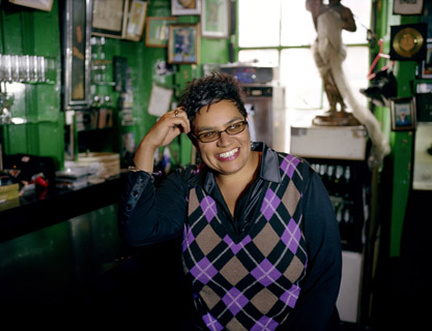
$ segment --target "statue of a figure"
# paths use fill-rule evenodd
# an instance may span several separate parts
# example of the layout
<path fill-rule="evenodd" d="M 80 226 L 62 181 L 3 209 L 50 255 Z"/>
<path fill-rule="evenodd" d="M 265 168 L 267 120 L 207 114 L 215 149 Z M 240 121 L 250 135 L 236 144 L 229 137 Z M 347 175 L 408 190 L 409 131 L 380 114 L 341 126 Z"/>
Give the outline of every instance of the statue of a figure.
<path fill-rule="evenodd" d="M 381 166 L 383 159 L 390 151 L 390 147 L 381 130 L 381 125 L 369 109 L 359 102 L 352 91 L 342 69 L 342 63 L 346 56 L 345 46 L 342 42 L 341 34 L 343 30 L 356 31 L 356 26 L 353 15 L 350 9 L 342 5 L 339 0 L 329 0 L 329 5 L 324 5 L 321 0 L 306 0 L 306 9 L 310 11 L 317 31 L 317 38 L 313 46 L 314 58 L 323 80 L 326 93 L 329 101 L 330 107 L 329 111 L 324 115 L 315 117 L 313 123 L 317 125 L 327 125 L 331 126 L 338 125 L 365 125 L 372 143 L 372 147 L 368 159 L 368 164 L 370 168 Z M 346 111 L 346 107 L 344 99 L 352 110 L 352 113 Z"/>
<path fill-rule="evenodd" d="M 317 32 L 317 37 L 312 47 L 314 59 L 318 68 L 324 84 L 325 91 L 330 107 L 324 116 L 317 116 L 314 121 L 314 124 L 323 125 L 359 125 L 359 123 L 353 115 L 346 111 L 346 106 L 341 89 L 345 88 L 342 84 L 338 84 L 338 76 L 343 75 L 342 64 L 346 56 L 346 51 L 345 46 L 342 41 L 342 31 L 345 30 L 352 32 L 356 31 L 356 24 L 352 13 L 350 9 L 342 5 L 339 0 L 329 0 L 329 5 L 324 5 L 321 0 L 306 0 L 306 9 L 311 12 L 313 21 Z"/>

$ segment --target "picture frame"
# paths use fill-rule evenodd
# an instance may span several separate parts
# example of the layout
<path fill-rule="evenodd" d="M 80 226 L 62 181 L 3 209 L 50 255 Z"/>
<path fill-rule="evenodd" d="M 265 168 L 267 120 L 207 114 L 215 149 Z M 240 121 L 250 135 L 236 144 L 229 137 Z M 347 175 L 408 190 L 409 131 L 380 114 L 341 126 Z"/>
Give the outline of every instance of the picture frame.
<path fill-rule="evenodd" d="M 173 17 L 148 17 L 146 20 L 146 38 L 145 42 L 147 47 L 155 47 L 164 48 L 168 47 L 169 31 L 169 25 L 177 23 L 177 18 Z"/>
<path fill-rule="evenodd" d="M 125 34 L 125 39 L 133 41 L 139 41 L 142 39 L 144 27 L 145 26 L 146 14 L 148 5 L 147 1 L 136 0 L 132 0 L 129 7 L 128 15 L 127 26 Z"/>
<path fill-rule="evenodd" d="M 391 126 L 392 131 L 412 131 L 415 127 L 416 116 L 415 103 L 415 98 L 411 97 L 402 97 L 400 98 L 394 98 L 390 99 Z"/>
<path fill-rule="evenodd" d="M 426 57 L 427 24 L 428 23 L 413 23 L 401 25 L 390 26 L 390 50 L 389 54 L 391 60 L 402 61 L 423 61 Z"/>
<path fill-rule="evenodd" d="M 169 26 L 168 56 L 168 63 L 173 64 L 197 64 L 199 57 L 199 24 L 188 24 L 185 23 L 181 24 L 173 24 Z"/>
<path fill-rule="evenodd" d="M 84 108 L 88 108 L 89 104 L 90 84 L 91 77 L 90 76 L 91 46 L 90 42 L 91 34 L 91 16 L 92 0 L 81 1 L 69 0 L 65 0 L 65 19 L 64 38 L 65 42 L 64 53 L 64 106 L 66 110 L 71 110 Z"/>
<path fill-rule="evenodd" d="M 229 37 L 230 25 L 230 0 L 202 0 L 201 27 L 201 33 L 202 37 L 213 38 L 226 39 Z"/>
<path fill-rule="evenodd" d="M 93 0 L 92 19 L 92 35 L 120 39 L 124 38 L 125 36 L 129 5 L 129 0 Z"/>
<path fill-rule="evenodd" d="M 426 59 L 422 61 L 422 65 L 421 76 L 422 79 L 432 79 L 432 39 L 427 39 L 426 52 Z"/>
<path fill-rule="evenodd" d="M 201 13 L 201 0 L 171 0 L 171 13 L 173 16 L 188 15 L 200 15 Z"/>
<path fill-rule="evenodd" d="M 18 5 L 32 8 L 37 9 L 44 11 L 50 12 L 52 10 L 53 0 L 9 0 L 9 2 Z"/>
<path fill-rule="evenodd" d="M 393 14 L 398 15 L 421 15 L 423 12 L 424 1 L 422 0 L 412 0 L 408 1 L 404 0 L 394 0 L 393 9 Z"/>

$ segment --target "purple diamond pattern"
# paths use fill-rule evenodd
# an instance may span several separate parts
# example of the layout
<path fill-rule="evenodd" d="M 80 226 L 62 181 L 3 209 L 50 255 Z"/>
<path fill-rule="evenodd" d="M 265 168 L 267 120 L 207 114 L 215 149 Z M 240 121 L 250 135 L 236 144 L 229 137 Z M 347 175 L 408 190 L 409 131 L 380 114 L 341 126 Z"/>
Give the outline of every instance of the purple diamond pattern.
<path fill-rule="evenodd" d="M 239 310 L 240 312 L 244 306 L 248 303 L 248 299 L 244 296 L 242 292 L 241 292 L 236 288 L 234 287 L 230 290 L 223 296 L 222 300 L 234 316 L 238 314 Z"/>
<path fill-rule="evenodd" d="M 288 225 L 285 229 L 281 239 L 288 247 L 291 251 L 295 254 L 298 248 L 301 237 L 301 232 L 297 223 L 292 219 L 291 219 Z"/>
<path fill-rule="evenodd" d="M 266 316 L 262 316 L 255 324 L 252 328 L 251 331 L 271 331 L 276 330 L 276 329 L 279 324 L 275 321 L 272 319 Z"/>
<path fill-rule="evenodd" d="M 283 302 L 289 306 L 289 307 L 294 308 L 297 300 L 299 296 L 301 288 L 293 284 L 291 288 L 284 293 L 280 298 Z"/>
<path fill-rule="evenodd" d="M 184 228 L 183 235 L 182 248 L 182 250 L 184 253 L 195 239 L 191 229 L 190 225 L 186 225 Z"/>
<path fill-rule="evenodd" d="M 287 155 L 282 162 L 280 166 L 280 168 L 290 177 L 288 178 L 292 178 L 294 171 L 300 161 L 295 157 L 291 155 Z"/>
<path fill-rule="evenodd" d="M 202 317 L 202 318 L 204 322 L 209 329 L 209 330 L 216 331 L 220 331 L 224 329 L 224 327 L 209 313 L 203 316 Z"/>
<path fill-rule="evenodd" d="M 242 249 L 250 242 L 252 241 L 251 237 L 248 235 L 244 238 L 243 238 L 241 242 L 237 244 L 233 241 L 229 235 L 226 235 L 223 240 L 226 242 L 234 254 L 236 254 Z"/>
<path fill-rule="evenodd" d="M 281 201 L 279 197 L 269 188 L 266 193 L 260 212 L 263 214 L 267 221 L 269 221 L 278 207 Z"/>
<path fill-rule="evenodd" d="M 199 261 L 190 271 L 191 274 L 203 284 L 207 284 L 217 273 L 217 271 L 206 257 L 205 257 Z"/>
<path fill-rule="evenodd" d="M 275 266 L 271 264 L 269 260 L 265 259 L 257 266 L 257 267 L 253 269 L 251 273 L 254 277 L 256 279 L 264 286 L 267 286 L 274 282 L 281 276 L 281 272 L 278 271 Z"/>
<path fill-rule="evenodd" d="M 203 211 L 204 215 L 209 223 L 210 223 L 213 218 L 217 215 L 217 211 L 216 204 L 214 200 L 214 199 L 209 196 L 207 196 L 201 201 L 200 206 Z"/>

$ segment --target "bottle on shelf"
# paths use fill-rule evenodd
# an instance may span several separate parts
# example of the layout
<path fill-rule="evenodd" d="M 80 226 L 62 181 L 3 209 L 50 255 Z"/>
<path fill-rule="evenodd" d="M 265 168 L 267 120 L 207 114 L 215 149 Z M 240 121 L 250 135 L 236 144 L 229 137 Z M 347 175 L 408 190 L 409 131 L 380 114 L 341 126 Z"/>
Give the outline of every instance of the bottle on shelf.
<path fill-rule="evenodd" d="M 345 168 L 343 178 L 344 194 L 344 198 L 346 199 L 350 199 L 351 197 L 351 168 L 348 164 Z"/>

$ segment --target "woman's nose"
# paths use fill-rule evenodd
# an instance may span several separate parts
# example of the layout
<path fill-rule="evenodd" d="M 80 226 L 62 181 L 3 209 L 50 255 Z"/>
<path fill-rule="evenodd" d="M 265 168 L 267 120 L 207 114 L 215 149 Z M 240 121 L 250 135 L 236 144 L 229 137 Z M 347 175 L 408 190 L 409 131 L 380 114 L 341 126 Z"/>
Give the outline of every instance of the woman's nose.
<path fill-rule="evenodd" d="M 222 147 L 227 146 L 230 144 L 231 139 L 230 134 L 229 136 L 226 132 L 222 132 L 221 131 L 219 140 L 217 142 L 218 147 Z"/>

